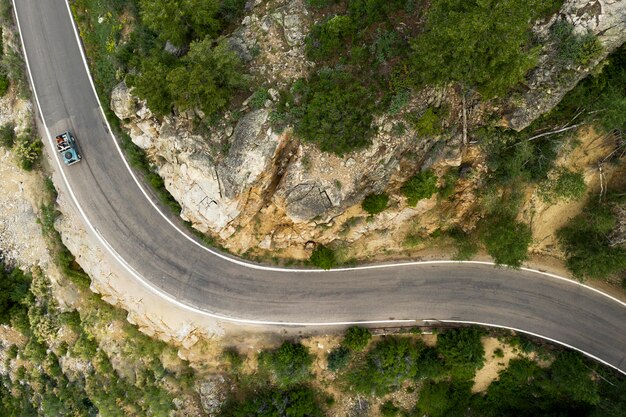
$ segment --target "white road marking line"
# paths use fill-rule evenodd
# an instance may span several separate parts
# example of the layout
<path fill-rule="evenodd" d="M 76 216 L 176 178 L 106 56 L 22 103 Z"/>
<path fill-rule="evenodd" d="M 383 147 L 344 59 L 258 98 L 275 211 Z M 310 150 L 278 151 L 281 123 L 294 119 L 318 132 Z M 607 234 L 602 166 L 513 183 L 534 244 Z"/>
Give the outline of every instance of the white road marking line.
<path fill-rule="evenodd" d="M 424 322 L 436 322 L 458 324 L 470 324 L 488 327 L 500 328 L 514 331 L 530 335 L 542 339 L 547 340 L 551 342 L 565 347 L 579 352 L 603 364 L 612 368 L 625 375 L 626 375 L 626 370 L 622 370 L 615 366 L 597 357 L 571 345 L 564 343 L 552 338 L 528 331 L 508 326 L 498 325 L 487 323 L 470 321 L 456 320 L 424 320 Z"/>
<path fill-rule="evenodd" d="M 363 321 L 325 322 L 290 322 L 241 319 L 209 312 L 196 306 L 181 302 L 146 280 L 129 265 L 113 248 L 90 222 L 72 189 L 58 157 L 54 155 L 56 164 L 72 200 L 87 226 L 106 249 L 132 276 L 157 295 L 170 302 L 189 311 L 217 319 L 241 324 L 262 325 L 293 326 L 343 326 L 360 324 L 364 325 L 371 324 L 415 323 L 419 320 L 385 320 Z M 262 266 L 231 258 L 202 245 L 190 237 L 167 218 L 149 196 L 139 182 L 129 165 L 113 135 L 110 125 L 102 108 L 93 82 L 75 23 L 69 5 L 66 0 L 66 5 L 86 70 L 102 116 L 106 123 L 111 137 L 126 167 L 137 185 L 146 198 L 165 221 L 173 227 L 188 240 L 205 250 L 223 259 L 248 268 L 281 272 L 320 273 L 327 272 L 320 270 L 294 269 L 296 270 Z M 331 271 L 349 271 L 433 264 L 470 264 L 493 265 L 495 263 L 480 261 L 418 261 L 412 262 L 378 265 L 373 265 L 350 268 L 339 268 Z M 450 323 L 472 324 L 509 329 L 528 334 L 551 341 L 578 351 L 625 374 L 626 372 L 580 349 L 554 339 L 516 328 L 485 323 L 455 320 L 431 320 Z M 30 78 L 34 96 L 51 149 L 54 150 L 54 143 L 41 108 L 33 78 L 23 38 L 18 14 L 16 9 L 15 15 L 27 69 Z M 626 303 L 599 290 L 578 282 L 553 274 L 528 268 L 521 268 L 522 270 L 543 275 L 583 287 L 608 298 L 626 307 Z"/>

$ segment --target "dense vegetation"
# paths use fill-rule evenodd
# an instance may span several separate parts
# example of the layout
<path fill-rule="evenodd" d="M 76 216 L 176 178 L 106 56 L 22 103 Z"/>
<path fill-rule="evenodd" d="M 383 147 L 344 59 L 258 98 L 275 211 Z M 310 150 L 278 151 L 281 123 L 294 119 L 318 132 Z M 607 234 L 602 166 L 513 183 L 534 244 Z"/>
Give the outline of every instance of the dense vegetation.
<path fill-rule="evenodd" d="M 426 347 L 420 338 L 408 334 L 380 337 L 365 346 L 365 350 L 360 353 L 351 350 L 345 345 L 350 339 L 349 334 L 369 334 L 351 327 L 341 345 L 328 354 L 328 368 L 336 374 L 336 386 L 343 394 L 359 398 L 366 404 L 380 399 L 380 411 L 383 416 L 431 417 L 492 416 L 585 416 L 624 416 L 626 379 L 584 359 L 577 353 L 569 351 L 552 351 L 517 336 L 503 335 L 499 338 L 524 353 L 514 359 L 484 393 L 473 394 L 471 390 L 475 373 L 483 364 L 485 360 L 481 337 L 485 334 L 478 329 L 470 328 L 448 330 L 439 335 L 436 347 Z M 279 416 L 290 417 L 319 416 L 330 410 L 337 401 L 324 390 L 327 383 L 313 384 L 305 378 L 286 385 L 277 383 L 273 376 L 277 370 L 271 366 L 267 375 L 262 369 L 250 377 L 236 373 L 237 385 L 222 411 L 222 416 Z M 405 395 L 416 395 L 416 407 L 404 408 L 386 394 L 406 391 Z M 550 365 L 541 365 L 523 355 L 533 352 Z M 265 351 L 261 356 L 275 354 Z M 340 356 L 342 366 L 336 366 Z M 305 348 L 300 356 L 308 355 Z"/>

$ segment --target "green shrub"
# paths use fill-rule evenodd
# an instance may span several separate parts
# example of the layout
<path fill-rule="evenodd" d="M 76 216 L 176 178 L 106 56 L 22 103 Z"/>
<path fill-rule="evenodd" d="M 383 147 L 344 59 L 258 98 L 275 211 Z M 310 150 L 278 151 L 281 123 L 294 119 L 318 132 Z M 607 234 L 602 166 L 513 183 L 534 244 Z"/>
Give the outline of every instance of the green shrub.
<path fill-rule="evenodd" d="M 376 343 L 368 353 L 364 361 L 347 375 L 348 380 L 356 391 L 368 394 L 382 395 L 399 387 L 404 381 L 414 378 L 417 374 L 416 364 L 421 352 L 424 348 L 423 344 L 419 341 L 408 338 L 388 337 Z"/>
<path fill-rule="evenodd" d="M 429 137 L 438 135 L 442 132 L 441 117 L 440 110 L 430 107 L 420 116 L 414 120 L 413 125 L 414 128 L 420 136 L 425 136 Z"/>
<path fill-rule="evenodd" d="M 240 417 L 324 417 L 324 410 L 318 400 L 320 394 L 309 387 L 305 386 L 298 386 L 287 389 L 281 389 L 265 387 L 251 395 L 246 396 L 242 401 L 233 401 L 225 406 L 220 415 L 225 417 L 227 416 Z"/>
<path fill-rule="evenodd" d="M 10 85 L 10 81 L 7 75 L 5 70 L 2 68 L 0 68 L 0 97 L 3 97 L 8 91 Z"/>
<path fill-rule="evenodd" d="M 319 268 L 329 270 L 337 265 L 337 261 L 335 253 L 332 249 L 322 245 L 317 245 L 312 254 L 309 260 L 311 264 Z"/>
<path fill-rule="evenodd" d="M 543 182 L 541 185 L 539 192 L 543 200 L 547 203 L 552 203 L 558 201 L 567 201 L 580 199 L 584 196 L 586 189 L 586 185 L 584 181 L 583 173 L 571 171 L 565 168 L 562 168 L 557 170 L 556 176 Z"/>
<path fill-rule="evenodd" d="M 15 142 L 16 137 L 15 130 L 15 125 L 12 123 L 8 123 L 1 126 L 0 129 L 0 146 L 4 147 L 4 148 L 8 149 L 12 148 Z"/>
<path fill-rule="evenodd" d="M 429 383 L 424 385 L 420 392 L 417 408 L 422 413 L 431 417 L 448 417 L 461 416 L 465 415 L 469 404 L 470 404 L 472 382 L 468 381 L 458 382 L 460 381 L 441 381 L 443 382 Z"/>
<path fill-rule="evenodd" d="M 323 8 L 335 4 L 339 2 L 339 0 L 306 0 L 307 5 L 314 8 Z"/>
<path fill-rule="evenodd" d="M 260 363 L 268 365 L 274 376 L 278 384 L 282 386 L 303 382 L 311 378 L 310 367 L 313 362 L 307 348 L 299 343 L 284 342 L 277 350 L 259 356 Z"/>
<path fill-rule="evenodd" d="M 43 149 L 43 143 L 38 139 L 34 139 L 25 135 L 17 138 L 16 142 L 13 149 L 21 168 L 29 172 L 39 161 L 41 157 Z"/>
<path fill-rule="evenodd" d="M 560 245 L 566 254 L 566 265 L 573 274 L 580 279 L 586 278 L 603 279 L 626 269 L 626 249 L 619 246 L 612 246 L 608 236 L 616 224 L 616 220 L 609 204 L 599 204 L 594 200 L 586 206 L 581 214 L 570 220 L 567 225 L 558 230 L 557 234 Z"/>
<path fill-rule="evenodd" d="M 525 223 L 519 222 L 512 216 L 505 214 L 495 214 L 485 218 L 481 221 L 480 232 L 480 238 L 489 254 L 498 265 L 506 265 L 515 268 L 519 268 L 528 256 L 528 248 L 532 241 L 532 232 L 529 226 Z"/>
<path fill-rule="evenodd" d="M 484 362 L 484 349 L 481 340 L 481 332 L 474 328 L 462 328 L 460 329 L 451 329 L 438 336 L 437 343 L 437 349 L 443 355 L 446 365 L 451 368 L 454 376 L 460 379 L 469 379 L 473 378 L 475 371 L 483 366 Z"/>
<path fill-rule="evenodd" d="M 372 215 L 378 214 L 385 210 L 388 204 L 389 200 L 388 194 L 371 194 L 365 197 L 362 203 L 362 208 L 368 213 Z"/>
<path fill-rule="evenodd" d="M 356 352 L 361 351 L 368 345 L 372 337 L 371 332 L 366 328 L 355 326 L 348 328 L 345 334 L 343 340 L 342 345 L 351 350 Z"/>
<path fill-rule="evenodd" d="M 31 276 L 16 268 L 10 271 L 5 270 L 5 265 L 0 262 L 0 324 L 9 324 L 12 316 L 16 315 L 19 310 L 26 311 L 26 307 L 22 301 L 29 295 L 31 280 Z"/>
<path fill-rule="evenodd" d="M 383 403 L 380 407 L 380 412 L 383 417 L 395 417 L 401 409 L 399 407 L 395 406 L 392 400 L 387 400 L 387 401 Z"/>
<path fill-rule="evenodd" d="M 337 372 L 347 367 L 350 361 L 351 357 L 351 353 L 349 349 L 343 346 L 341 346 L 332 350 L 327 356 L 328 368 L 329 369 L 334 372 Z"/>
<path fill-rule="evenodd" d="M 407 199 L 408 206 L 415 206 L 419 200 L 429 198 L 437 191 L 437 177 L 432 171 L 428 170 L 429 171 L 424 171 L 417 174 L 405 182 L 401 189 L 403 194 Z"/>
<path fill-rule="evenodd" d="M 335 54 L 346 45 L 350 45 L 352 40 L 356 33 L 356 29 L 350 16 L 342 15 L 335 15 L 325 22 L 313 26 L 306 40 L 306 48 L 308 57 L 313 60 L 318 60 L 325 59 Z"/>
<path fill-rule="evenodd" d="M 448 236 L 450 236 L 454 241 L 456 248 L 456 252 L 453 259 L 458 260 L 468 260 L 472 258 L 478 251 L 478 246 L 475 238 L 471 235 L 465 232 L 459 228 L 454 228 L 447 231 Z"/>
<path fill-rule="evenodd" d="M 444 175 L 442 179 L 442 185 L 439 189 L 438 193 L 440 199 L 445 200 L 449 199 L 454 193 L 455 189 L 459 176 L 458 170 L 454 169 L 449 169 Z"/>
<path fill-rule="evenodd" d="M 563 64 L 576 64 L 587 65 L 601 55 L 603 49 L 602 45 L 596 36 L 591 33 L 581 35 L 574 33 L 574 25 L 565 20 L 560 20 L 551 27 L 551 38 L 556 44 L 558 52 L 558 59 Z"/>
<path fill-rule="evenodd" d="M 222 356 L 224 360 L 230 364 L 232 370 L 236 371 L 240 369 L 244 362 L 244 361 L 240 353 L 234 348 L 230 348 L 223 351 Z"/>
<path fill-rule="evenodd" d="M 266 101 L 272 99 L 267 88 L 260 88 L 254 92 L 254 93 L 251 97 L 249 102 L 250 106 L 254 109 L 260 109 L 264 107 Z"/>
<path fill-rule="evenodd" d="M 306 141 L 316 143 L 322 151 L 334 153 L 340 155 L 368 146 L 371 142 L 372 131 L 371 127 L 374 102 L 370 89 L 365 87 L 348 74 L 339 71 L 328 70 L 320 72 L 305 83 L 301 101 L 302 106 L 296 111 L 295 132 Z"/>

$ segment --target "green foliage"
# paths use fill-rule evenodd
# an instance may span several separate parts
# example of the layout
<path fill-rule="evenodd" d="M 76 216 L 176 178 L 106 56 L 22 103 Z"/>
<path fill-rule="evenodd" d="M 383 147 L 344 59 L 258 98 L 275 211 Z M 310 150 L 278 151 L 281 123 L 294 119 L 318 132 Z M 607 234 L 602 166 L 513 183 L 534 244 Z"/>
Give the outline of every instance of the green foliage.
<path fill-rule="evenodd" d="M 324 412 L 323 407 L 318 403 L 319 394 L 311 388 L 306 386 L 297 386 L 287 389 L 265 388 L 254 394 L 248 396 L 240 402 L 234 401 L 227 405 L 219 415 L 225 417 L 318 417 L 324 417 Z"/>
<path fill-rule="evenodd" d="M 582 173 L 571 171 L 566 168 L 561 168 L 557 170 L 555 177 L 548 179 L 541 184 L 540 190 L 540 194 L 543 200 L 548 203 L 552 203 L 558 201 L 567 201 L 580 199 L 585 195 L 586 187 Z"/>
<path fill-rule="evenodd" d="M 327 270 L 332 268 L 338 264 L 335 252 L 331 249 L 323 245 L 317 245 L 313 251 L 309 260 L 311 264 L 319 268 L 325 269 Z"/>
<path fill-rule="evenodd" d="M 209 117 L 226 107 L 232 94 L 244 85 L 242 63 L 236 54 L 230 50 L 227 42 L 223 39 L 215 47 L 212 40 L 206 38 L 202 41 L 192 42 L 188 53 L 182 60 L 183 65 L 176 67 L 168 73 L 167 77 L 170 93 L 177 107 L 182 110 L 200 108 Z"/>
<path fill-rule="evenodd" d="M 334 153 L 340 155 L 368 146 L 371 142 L 372 131 L 371 127 L 374 102 L 371 92 L 357 80 L 343 72 L 332 70 L 325 70 L 315 75 L 304 84 L 304 89 L 301 100 L 301 107 L 296 115 L 295 128 L 296 133 L 306 141 L 316 143 L 322 151 Z"/>
<path fill-rule="evenodd" d="M 459 329 L 451 329 L 438 336 L 437 343 L 437 347 L 439 351 L 444 357 L 446 365 L 450 367 L 454 376 L 459 379 L 469 379 L 473 378 L 475 371 L 483 366 L 484 362 L 484 349 L 481 340 L 481 332 L 475 328 L 463 328 Z"/>
<path fill-rule="evenodd" d="M 408 206 L 415 206 L 419 200 L 431 197 L 437 190 L 437 176 L 431 171 L 429 170 L 418 173 L 405 182 L 401 189 L 403 194 L 407 199 Z"/>
<path fill-rule="evenodd" d="M 477 400 L 476 408 L 482 411 L 481 415 L 490 416 L 507 416 L 511 415 L 524 416 L 546 415 L 555 416 L 578 415 L 596 415 L 590 412 L 600 400 L 598 396 L 598 382 L 593 381 L 590 377 L 590 370 L 582 361 L 579 354 L 567 351 L 560 354 L 549 369 L 542 369 L 533 361 L 526 359 L 513 359 L 506 370 L 500 372 L 498 380 L 494 381 L 489 387 L 485 397 Z M 612 415 L 603 412 L 599 415 Z"/>
<path fill-rule="evenodd" d="M 567 225 L 558 230 L 557 234 L 560 244 L 566 255 L 566 264 L 569 270 L 578 278 L 603 279 L 626 269 L 626 249 L 619 246 L 612 246 L 608 236 L 615 226 L 616 220 L 609 204 L 603 204 L 597 203 L 594 198 L 584 209 L 582 213 L 569 221 Z"/>
<path fill-rule="evenodd" d="M 203 38 L 207 36 L 215 36 L 220 28 L 218 17 L 220 6 L 219 0 L 140 0 L 142 22 L 157 33 L 164 41 L 168 41 L 177 46 L 184 46 L 194 39 Z"/>
<path fill-rule="evenodd" d="M 388 337 L 374 344 L 372 349 L 368 352 L 364 361 L 356 366 L 347 376 L 348 380 L 356 391 L 368 394 L 382 395 L 400 386 L 405 380 L 413 378 L 418 374 L 416 364 L 421 352 L 424 348 L 421 342 L 409 338 L 393 337 Z"/>
<path fill-rule="evenodd" d="M 10 81 L 7 75 L 5 70 L 2 68 L 0 68 L 0 97 L 5 96 L 8 91 L 10 85 Z"/>
<path fill-rule="evenodd" d="M 442 119 L 442 112 L 441 108 L 437 108 L 429 107 L 423 114 L 413 121 L 413 126 L 414 128 L 420 136 L 430 137 L 438 135 L 442 132 L 442 125 L 441 127 Z"/>
<path fill-rule="evenodd" d="M 5 270 L 5 266 L 0 263 L 0 324 L 9 324 L 12 316 L 18 313 L 18 310 L 25 311 L 25 306 L 24 302 L 29 292 L 31 280 L 31 276 L 25 273 L 18 268 L 15 268 L 10 271 Z"/>
<path fill-rule="evenodd" d="M 470 402 L 472 381 L 443 381 L 441 382 L 432 382 L 424 385 L 420 392 L 419 399 L 416 407 L 420 412 L 432 417 L 453 417 L 465 415 L 467 409 Z"/>
<path fill-rule="evenodd" d="M 335 15 L 323 23 L 314 25 L 306 39 L 306 48 L 308 57 L 313 60 L 317 60 L 326 59 L 332 55 L 337 53 L 345 44 L 351 44 L 353 38 L 356 34 L 356 28 L 350 16 L 340 15 Z"/>
<path fill-rule="evenodd" d="M 222 355 L 223 359 L 230 364 L 232 370 L 236 371 L 240 369 L 244 361 L 239 352 L 235 348 L 225 349 Z"/>
<path fill-rule="evenodd" d="M 511 87 L 522 81 L 527 71 L 535 65 L 537 52 L 532 45 L 532 22 L 554 10 L 561 1 L 532 0 L 528 1 L 510 0 L 484 0 L 480 1 L 452 0 L 442 0 L 432 3 L 427 15 L 425 31 L 412 41 L 413 52 L 411 56 L 412 74 L 420 84 L 456 81 L 470 88 L 475 88 L 487 98 L 502 95 Z"/>
<path fill-rule="evenodd" d="M 126 80 L 127 84 L 135 88 L 134 93 L 139 97 L 146 100 L 147 104 L 151 111 L 158 115 L 165 115 L 170 113 L 173 107 L 173 99 L 170 93 L 167 81 L 167 76 L 171 68 L 175 66 L 175 60 L 171 55 L 164 53 L 155 54 L 143 59 L 137 76 L 128 76 Z"/>
<path fill-rule="evenodd" d="M 440 199 L 445 200 L 449 199 L 454 193 L 455 189 L 459 176 L 459 170 L 451 169 L 446 172 L 442 178 L 442 184 L 438 191 Z"/>
<path fill-rule="evenodd" d="M 380 213 L 385 210 L 388 204 L 389 200 L 389 195 L 382 193 L 384 194 L 371 194 L 365 197 L 362 203 L 362 207 L 368 214 L 374 215 Z"/>
<path fill-rule="evenodd" d="M 1 126 L 0 129 L 0 146 L 1 146 L 7 149 L 11 149 L 15 142 L 16 137 L 15 130 L 15 125 L 12 123 L 8 123 Z"/>
<path fill-rule="evenodd" d="M 334 372 L 340 371 L 347 367 L 352 355 L 350 350 L 344 346 L 340 346 L 332 350 L 329 353 L 327 357 L 328 369 Z"/>
<path fill-rule="evenodd" d="M 267 88 L 260 88 L 254 92 L 254 93 L 251 97 L 249 103 L 251 107 L 255 109 L 259 109 L 264 107 L 266 101 L 272 99 Z"/>
<path fill-rule="evenodd" d="M 347 329 L 342 342 L 342 346 L 344 346 L 352 351 L 357 352 L 364 350 L 367 346 L 372 337 L 372 335 L 369 329 L 356 326 L 354 326 Z"/>
<path fill-rule="evenodd" d="M 470 235 L 459 228 L 454 228 L 447 231 L 447 235 L 453 239 L 456 247 L 456 252 L 453 259 L 458 260 L 468 260 L 472 258 L 478 251 L 478 246 L 474 236 Z"/>
<path fill-rule="evenodd" d="M 555 42 L 558 53 L 558 59 L 563 65 L 574 64 L 587 65 L 597 58 L 601 54 L 603 49 L 602 45 L 596 36 L 591 33 L 581 35 L 574 33 L 574 25 L 565 20 L 560 20 L 551 27 L 551 39 Z"/>
<path fill-rule="evenodd" d="M 19 164 L 22 169 L 29 171 L 40 161 L 43 149 L 43 143 L 37 138 L 33 138 L 28 135 L 23 135 L 18 137 L 13 148 L 15 154 Z"/>
<path fill-rule="evenodd" d="M 485 218 L 481 223 L 480 238 L 485 246 L 488 253 L 498 265 L 506 265 L 515 268 L 519 268 L 528 256 L 528 248 L 532 241 L 532 231 L 528 225 L 518 221 L 512 216 L 496 214 Z"/>
<path fill-rule="evenodd" d="M 286 386 L 303 382 L 311 378 L 310 367 L 312 363 L 312 358 L 306 347 L 298 343 L 284 342 L 276 351 L 261 354 L 259 358 L 259 362 L 267 365 L 272 372 L 277 383 L 282 386 Z"/>
<path fill-rule="evenodd" d="M 392 400 L 387 400 L 387 401 L 383 403 L 380 407 L 380 412 L 383 417 L 395 417 L 401 409 L 399 407 L 395 406 Z"/>
<path fill-rule="evenodd" d="M 314 8 L 323 8 L 337 3 L 341 0 L 306 0 L 307 5 Z"/>

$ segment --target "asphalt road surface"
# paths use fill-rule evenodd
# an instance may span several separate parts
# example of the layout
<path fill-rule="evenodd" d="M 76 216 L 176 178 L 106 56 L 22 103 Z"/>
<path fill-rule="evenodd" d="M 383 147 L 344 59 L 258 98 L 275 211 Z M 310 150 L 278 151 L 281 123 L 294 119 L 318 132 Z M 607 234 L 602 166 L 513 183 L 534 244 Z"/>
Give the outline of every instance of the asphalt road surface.
<path fill-rule="evenodd" d="M 474 264 L 407 265 L 376 269 L 335 272 L 302 272 L 252 269 L 213 255 L 187 239 L 162 217 L 147 199 L 133 179 L 116 148 L 102 116 L 86 70 L 68 11 L 64 0 L 16 0 L 15 8 L 19 19 L 25 49 L 43 118 L 52 136 L 69 129 L 76 135 L 83 158 L 81 163 L 63 169 L 86 217 L 126 263 L 149 282 L 182 302 L 210 312 L 232 318 L 289 323 L 308 323 L 400 319 L 466 320 L 516 328 L 551 338 L 584 351 L 626 372 L 626 307 L 616 301 L 576 284 L 535 273 Z"/>

